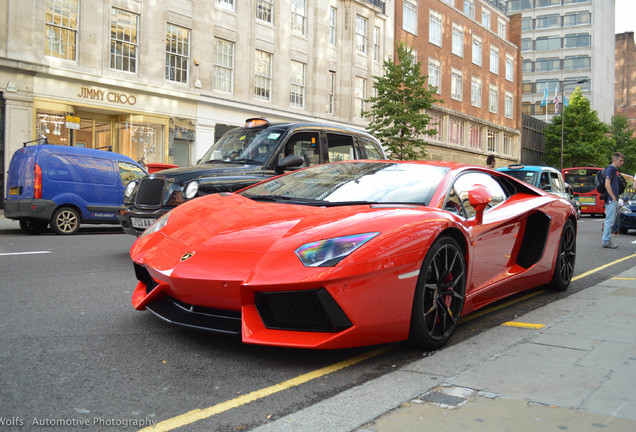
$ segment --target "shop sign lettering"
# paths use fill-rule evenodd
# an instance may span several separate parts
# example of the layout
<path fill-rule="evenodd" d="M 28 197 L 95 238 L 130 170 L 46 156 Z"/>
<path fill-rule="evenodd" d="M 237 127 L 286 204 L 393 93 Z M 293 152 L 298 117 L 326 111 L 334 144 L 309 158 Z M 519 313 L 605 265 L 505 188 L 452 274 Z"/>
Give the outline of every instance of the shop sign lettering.
<path fill-rule="evenodd" d="M 129 95 L 113 91 L 107 91 L 98 89 L 94 89 L 85 87 L 81 87 L 77 97 L 93 100 L 100 101 L 104 101 L 121 104 L 128 105 L 135 105 L 136 101 L 136 97 L 133 95 Z"/>

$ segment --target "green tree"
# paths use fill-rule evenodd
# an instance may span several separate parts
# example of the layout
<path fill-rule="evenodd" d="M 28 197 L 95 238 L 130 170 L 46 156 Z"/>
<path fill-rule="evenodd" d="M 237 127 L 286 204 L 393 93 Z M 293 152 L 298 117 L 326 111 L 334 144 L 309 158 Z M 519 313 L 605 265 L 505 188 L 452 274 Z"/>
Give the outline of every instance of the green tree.
<path fill-rule="evenodd" d="M 433 135 L 435 131 L 427 130 L 427 126 L 431 118 L 425 110 L 431 107 L 433 103 L 444 101 L 435 97 L 435 89 L 428 86 L 427 81 L 428 76 L 422 74 L 421 64 L 414 59 L 412 49 L 401 43 L 397 45 L 397 63 L 390 58 L 383 62 L 384 76 L 374 76 L 374 86 L 377 94 L 366 101 L 371 104 L 371 109 L 362 114 L 366 116 L 371 115 L 371 121 L 367 129 L 383 143 L 391 159 L 399 160 L 424 158 L 426 143 L 422 136 Z"/>
<path fill-rule="evenodd" d="M 597 112 L 591 109 L 589 100 L 582 95 L 581 88 L 577 87 L 572 94 L 569 105 L 562 110 L 562 114 L 554 116 L 551 123 L 544 130 L 546 138 L 546 147 L 544 157 L 544 163 L 559 168 L 561 159 L 561 149 L 562 115 L 563 117 L 563 168 L 577 166 L 602 166 L 607 165 L 606 151 L 605 147 L 607 142 L 605 134 L 608 130 L 607 125 L 599 120 Z"/>
<path fill-rule="evenodd" d="M 634 130 L 630 128 L 626 117 L 621 114 L 615 114 L 612 119 L 609 129 L 610 133 L 606 149 L 605 158 L 606 161 L 611 161 L 612 154 L 617 151 L 625 155 L 625 162 L 620 171 L 626 174 L 633 175 L 636 171 L 636 139 L 632 137 Z"/>

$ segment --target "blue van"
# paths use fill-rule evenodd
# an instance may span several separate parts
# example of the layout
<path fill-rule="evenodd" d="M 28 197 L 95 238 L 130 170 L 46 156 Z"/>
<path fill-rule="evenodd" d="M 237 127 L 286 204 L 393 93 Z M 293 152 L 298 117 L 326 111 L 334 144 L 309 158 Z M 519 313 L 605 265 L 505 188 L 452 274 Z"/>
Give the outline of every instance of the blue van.
<path fill-rule="evenodd" d="M 144 177 L 147 173 L 136 161 L 124 155 L 107 151 L 55 145 L 41 144 L 22 147 L 14 153 L 10 163 L 6 181 L 6 192 L 4 204 L 4 214 L 6 218 L 19 220 L 22 231 L 31 234 L 38 234 L 44 232 L 49 224 L 56 234 L 73 234 L 78 231 L 80 224 L 118 224 L 117 211 L 122 204 L 124 188 L 130 181 Z"/>

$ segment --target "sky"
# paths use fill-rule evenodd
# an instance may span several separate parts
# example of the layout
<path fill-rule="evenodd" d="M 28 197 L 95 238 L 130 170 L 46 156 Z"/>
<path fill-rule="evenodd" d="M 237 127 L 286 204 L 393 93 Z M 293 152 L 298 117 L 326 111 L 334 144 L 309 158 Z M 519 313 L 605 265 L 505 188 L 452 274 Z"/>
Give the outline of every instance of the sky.
<path fill-rule="evenodd" d="M 616 0 L 615 5 L 616 18 L 615 21 L 615 33 L 617 34 L 631 31 L 636 33 L 636 0 Z"/>

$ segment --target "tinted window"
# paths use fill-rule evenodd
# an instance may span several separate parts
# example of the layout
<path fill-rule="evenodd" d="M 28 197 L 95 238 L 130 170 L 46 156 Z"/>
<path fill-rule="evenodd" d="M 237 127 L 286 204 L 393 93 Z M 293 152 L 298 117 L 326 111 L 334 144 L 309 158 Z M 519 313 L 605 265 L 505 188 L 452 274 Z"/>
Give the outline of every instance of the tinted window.
<path fill-rule="evenodd" d="M 146 174 L 142 169 L 135 165 L 130 163 L 124 162 L 119 162 L 119 172 L 122 184 L 123 186 L 127 185 L 130 181 L 143 178 Z"/>
<path fill-rule="evenodd" d="M 353 137 L 349 135 L 343 135 L 331 133 L 327 133 L 327 140 L 329 160 L 330 162 L 347 161 L 358 158 L 355 152 L 353 140 Z"/>
<path fill-rule="evenodd" d="M 382 150 L 377 143 L 367 138 L 361 138 L 361 141 L 365 149 L 367 159 L 385 159 Z"/>
<path fill-rule="evenodd" d="M 317 132 L 303 132 L 294 134 L 290 137 L 285 146 L 284 156 L 296 155 L 302 157 L 304 161 L 303 167 L 315 165 L 320 163 L 320 155 L 319 136 Z"/>

